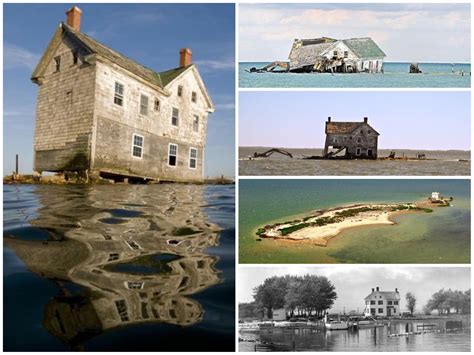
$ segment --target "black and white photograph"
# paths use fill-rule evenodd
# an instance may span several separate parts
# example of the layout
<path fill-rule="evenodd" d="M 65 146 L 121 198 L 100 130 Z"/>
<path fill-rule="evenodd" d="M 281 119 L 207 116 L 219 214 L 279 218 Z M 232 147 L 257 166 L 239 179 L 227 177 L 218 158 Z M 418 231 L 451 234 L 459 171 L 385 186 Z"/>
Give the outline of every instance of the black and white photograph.
<path fill-rule="evenodd" d="M 239 315 L 239 351 L 441 351 L 470 351 L 471 334 L 471 273 L 469 267 L 408 267 L 404 266 L 376 267 L 361 266 L 313 267 L 282 266 L 278 267 L 240 267 L 238 285 Z"/>

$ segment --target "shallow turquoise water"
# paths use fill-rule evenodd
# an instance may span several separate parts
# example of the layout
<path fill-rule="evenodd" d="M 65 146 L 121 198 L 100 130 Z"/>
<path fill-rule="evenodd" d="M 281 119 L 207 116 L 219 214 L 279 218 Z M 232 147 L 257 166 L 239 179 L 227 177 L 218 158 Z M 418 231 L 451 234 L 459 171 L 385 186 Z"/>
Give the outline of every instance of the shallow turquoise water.
<path fill-rule="evenodd" d="M 464 263 L 470 261 L 470 186 L 468 180 L 436 180 L 428 179 L 406 180 L 355 180 L 351 179 L 337 180 L 272 180 L 262 179 L 256 180 L 244 179 L 239 182 L 239 261 L 245 263 L 437 263 Z M 269 222 L 312 211 L 354 203 L 375 202 L 388 203 L 417 201 L 429 196 L 432 191 L 439 191 L 445 195 L 454 197 L 453 206 L 448 208 L 438 208 L 432 213 L 417 213 L 398 216 L 396 226 L 378 226 L 345 230 L 336 238 L 330 241 L 327 247 L 320 247 L 305 243 L 291 243 L 266 239 L 258 241 L 255 235 L 255 229 Z"/>
<path fill-rule="evenodd" d="M 262 67 L 269 63 L 263 62 L 239 62 L 239 86 L 243 88 L 249 88 L 253 87 L 264 88 L 320 87 L 331 88 L 361 87 L 400 88 L 466 88 L 471 86 L 470 74 L 471 68 L 470 64 L 454 64 L 454 74 L 453 75 L 451 63 L 419 63 L 419 66 L 423 72 L 422 74 L 409 74 L 408 72 L 410 63 L 384 63 L 384 74 L 368 74 L 364 73 L 356 74 L 307 74 L 285 73 L 249 73 L 245 71 L 253 67 Z M 461 71 L 464 71 L 464 76 L 460 75 Z"/>

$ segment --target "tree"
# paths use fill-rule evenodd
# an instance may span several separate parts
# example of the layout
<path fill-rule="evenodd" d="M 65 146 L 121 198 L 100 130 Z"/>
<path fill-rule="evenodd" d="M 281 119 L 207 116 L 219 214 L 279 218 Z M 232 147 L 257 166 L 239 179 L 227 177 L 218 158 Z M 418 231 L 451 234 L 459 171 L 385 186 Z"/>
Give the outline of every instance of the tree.
<path fill-rule="evenodd" d="M 406 301 L 407 303 L 407 307 L 410 312 L 411 315 L 413 316 L 416 304 L 416 298 L 414 294 L 410 292 L 407 292 L 405 296 Z"/>
<path fill-rule="evenodd" d="M 439 314 L 445 313 L 449 315 L 452 309 L 454 309 L 456 313 L 470 314 L 470 295 L 471 291 L 470 289 L 464 292 L 457 290 L 452 290 L 450 289 L 446 290 L 442 289 L 437 292 L 433 294 L 431 298 L 425 307 L 427 311 L 437 310 Z"/>

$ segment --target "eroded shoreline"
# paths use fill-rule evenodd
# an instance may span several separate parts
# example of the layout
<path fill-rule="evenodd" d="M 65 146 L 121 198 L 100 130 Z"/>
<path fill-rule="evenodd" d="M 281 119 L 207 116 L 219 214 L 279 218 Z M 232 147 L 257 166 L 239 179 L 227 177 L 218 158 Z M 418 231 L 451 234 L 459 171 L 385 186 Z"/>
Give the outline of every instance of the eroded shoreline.
<path fill-rule="evenodd" d="M 381 225 L 392 225 L 396 223 L 392 218 L 397 215 L 405 213 L 429 213 L 433 212 L 433 208 L 440 206 L 449 206 L 450 199 L 442 199 L 435 201 L 429 199 L 411 203 L 394 203 L 390 204 L 376 203 L 353 204 L 352 205 L 314 211 L 304 217 L 280 223 L 269 224 L 257 229 L 255 234 L 260 238 L 267 238 L 279 240 L 294 241 L 308 241 L 315 245 L 325 247 L 331 239 L 347 229 L 364 226 Z"/>

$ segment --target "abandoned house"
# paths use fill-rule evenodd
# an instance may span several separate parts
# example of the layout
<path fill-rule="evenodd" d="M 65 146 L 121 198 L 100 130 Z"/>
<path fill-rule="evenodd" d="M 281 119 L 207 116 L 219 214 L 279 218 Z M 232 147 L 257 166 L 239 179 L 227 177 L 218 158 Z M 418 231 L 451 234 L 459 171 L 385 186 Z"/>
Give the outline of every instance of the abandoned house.
<path fill-rule="evenodd" d="M 361 72 L 376 73 L 383 72 L 383 60 L 386 55 L 371 38 L 355 38 L 340 40 L 324 37 L 313 39 L 295 39 L 289 55 L 289 71 L 296 72 L 312 72 L 357 73 Z"/>
<path fill-rule="evenodd" d="M 372 292 L 364 299 L 365 303 L 365 309 L 364 314 L 366 317 L 377 316 L 381 317 L 400 316 L 400 296 L 399 292 L 397 288 L 395 288 L 395 291 L 380 291 L 379 287 L 372 288 Z"/>
<path fill-rule="evenodd" d="M 326 140 L 324 150 L 324 157 L 328 158 L 335 157 L 342 157 L 350 159 L 360 158 L 369 159 L 376 159 L 377 155 L 378 139 L 379 133 L 368 124 L 368 119 L 366 116 L 362 122 L 333 122 L 329 116 L 325 126 Z"/>
<path fill-rule="evenodd" d="M 44 171 L 58 172 L 71 171 L 87 172 L 89 176 L 126 177 L 150 180 L 189 181 L 199 181 L 203 180 L 206 133 L 208 114 L 214 112 L 214 106 L 198 71 L 192 60 L 190 48 L 180 49 L 178 67 L 162 72 L 153 71 L 101 44 L 80 31 L 81 10 L 73 6 L 67 13 L 66 23 L 60 24 L 30 79 L 39 86 L 36 113 L 34 170 L 40 173 Z"/>

